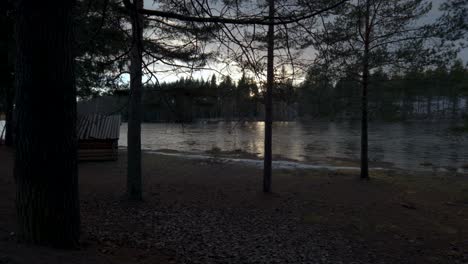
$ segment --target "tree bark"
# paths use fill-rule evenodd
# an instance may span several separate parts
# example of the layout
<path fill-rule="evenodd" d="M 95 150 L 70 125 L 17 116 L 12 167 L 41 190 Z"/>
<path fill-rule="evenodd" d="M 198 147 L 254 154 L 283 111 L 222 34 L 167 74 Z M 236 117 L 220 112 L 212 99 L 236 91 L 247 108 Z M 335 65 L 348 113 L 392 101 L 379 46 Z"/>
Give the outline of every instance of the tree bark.
<path fill-rule="evenodd" d="M 362 114 L 361 119 L 361 173 L 360 175 L 361 179 L 369 179 L 368 166 L 368 98 L 369 72 L 369 55 L 370 33 L 369 17 L 370 17 L 370 1 L 366 1 L 365 23 L 364 46 L 363 66 L 362 79 L 362 86 L 361 109 Z"/>
<path fill-rule="evenodd" d="M 451 99 L 452 103 L 451 101 L 452 107 L 452 114 L 451 118 L 455 120 L 457 119 L 458 115 L 458 97 L 455 93 L 453 96 L 452 94 L 452 101 Z"/>
<path fill-rule="evenodd" d="M 274 82 L 274 25 L 270 24 L 268 27 L 267 44 L 268 48 L 267 57 L 267 80 L 265 100 L 265 131 L 264 154 L 264 166 L 263 189 L 264 192 L 271 192 L 272 164 L 272 123 L 273 119 L 272 114 L 272 93 Z M 270 20 L 272 23 L 274 15 L 274 0 L 269 0 L 269 14 Z"/>
<path fill-rule="evenodd" d="M 73 40 L 73 0 L 50 0 L 46 1 L 20 0 L 17 5 L 15 38 L 16 36 L 16 59 L 15 72 L 17 119 L 16 149 L 14 171 L 17 187 L 17 195 L 18 235 L 21 240 L 29 243 L 66 248 L 77 247 L 79 239 L 80 216 L 79 207 L 77 171 L 76 106 L 76 95 L 74 75 Z"/>
<path fill-rule="evenodd" d="M 426 108 L 427 106 L 426 115 L 427 113 L 427 118 L 432 119 L 432 94 L 429 94 L 427 98 L 427 103 Z M 431 91 L 428 92 L 431 93 Z"/>
<path fill-rule="evenodd" d="M 143 0 L 134 0 L 133 10 L 130 9 L 132 25 L 132 40 L 130 75 L 130 101 L 128 117 L 128 131 L 127 135 L 128 145 L 128 157 L 127 180 L 127 194 L 129 199 L 134 200 L 142 200 L 142 194 L 141 160 L 141 133 L 142 111 L 141 99 L 142 93 L 142 53 L 143 49 L 142 45 L 143 29 L 143 16 L 136 10 L 143 8 Z"/>
<path fill-rule="evenodd" d="M 8 81 L 8 87 L 6 87 L 5 96 L 5 107 L 6 105 L 5 112 L 6 116 L 5 117 L 5 145 L 8 146 L 13 146 L 14 140 L 13 134 L 14 128 L 13 118 L 14 94 L 14 87 L 13 83 L 9 80 Z"/>
<path fill-rule="evenodd" d="M 5 116 L 5 129 L 4 133 L 5 145 L 9 146 L 13 146 L 13 117 L 14 95 L 14 57 L 14 51 L 15 47 L 13 34 L 14 30 L 13 4 L 14 4 L 12 0 L 8 0 L 5 6 L 6 7 L 2 12 L 2 17 L 0 20 L 2 30 L 7 34 L 2 42 L 2 46 L 5 50 L 7 59 L 1 63 L 0 70 L 2 90 L 3 92 L 1 95 L 3 100 Z"/>

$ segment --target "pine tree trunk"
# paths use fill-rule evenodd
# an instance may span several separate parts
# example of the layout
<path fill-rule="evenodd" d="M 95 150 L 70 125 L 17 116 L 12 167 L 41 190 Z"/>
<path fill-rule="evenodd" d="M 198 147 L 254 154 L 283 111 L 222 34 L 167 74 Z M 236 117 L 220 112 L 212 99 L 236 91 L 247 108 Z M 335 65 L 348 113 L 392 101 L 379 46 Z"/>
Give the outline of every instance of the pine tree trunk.
<path fill-rule="evenodd" d="M 452 103 L 451 101 L 452 109 L 452 115 L 451 113 L 452 117 L 451 118 L 455 120 L 456 118 L 457 120 L 458 112 L 458 99 L 457 95 L 453 95 L 452 98 Z"/>
<path fill-rule="evenodd" d="M 368 83 L 368 69 L 363 72 L 362 85 L 362 91 L 361 106 L 362 110 L 361 123 L 361 172 L 360 177 L 363 179 L 369 179 L 368 168 L 368 105 L 367 99 Z"/>
<path fill-rule="evenodd" d="M 134 200 L 141 200 L 142 198 L 141 156 L 141 133 L 142 111 L 141 101 L 142 89 L 142 53 L 143 49 L 142 44 L 143 16 L 134 10 L 130 10 L 132 23 L 132 42 L 130 74 L 130 101 L 128 117 L 128 157 L 127 180 L 127 194 L 129 199 Z M 143 0 L 135 0 L 134 4 L 136 8 L 143 8 Z"/>
<path fill-rule="evenodd" d="M 29 243 L 67 248 L 78 246 L 80 218 L 78 192 L 77 169 L 76 108 L 76 95 L 74 75 L 73 40 L 73 0 L 47 1 L 22 0 L 17 2 L 16 27 L 16 66 L 15 70 L 17 119 L 16 152 L 14 171 L 17 187 L 18 234 L 20 239 Z"/>
<path fill-rule="evenodd" d="M 465 97 L 464 104 L 465 108 L 464 115 L 468 115 L 468 97 Z"/>
<path fill-rule="evenodd" d="M 273 119 L 272 114 L 272 93 L 274 81 L 274 25 L 270 24 L 268 28 L 267 45 L 268 45 L 267 64 L 267 82 L 265 100 L 265 131 L 264 154 L 264 167 L 263 190 L 265 192 L 271 192 L 272 164 L 272 123 Z M 273 22 L 274 12 L 274 0 L 269 0 L 269 13 L 270 21 Z"/>
<path fill-rule="evenodd" d="M 5 123 L 5 145 L 8 146 L 12 146 L 14 142 L 13 132 L 14 130 L 13 116 L 14 94 L 14 85 L 8 79 L 8 87 L 6 88 L 5 97 L 6 110 Z"/>
<path fill-rule="evenodd" d="M 427 108 L 426 113 L 427 111 L 427 117 L 430 119 L 432 119 L 432 94 L 429 94 L 428 98 L 427 99 Z"/>
<path fill-rule="evenodd" d="M 8 0 L 4 6 L 1 13 L 2 15 L 0 19 L 1 27 L 6 34 L 2 40 L 2 44 L 4 55 L 6 55 L 0 66 L 0 72 L 1 84 L 0 91 L 4 92 L 0 94 L 0 99 L 4 106 L 3 110 L 5 114 L 5 125 L 4 130 L 0 130 L 0 137 L 4 136 L 5 145 L 9 146 L 13 146 L 13 116 L 14 94 L 14 53 L 13 49 L 15 49 L 13 31 L 14 31 L 13 2 L 14 1 Z"/>
<path fill-rule="evenodd" d="M 366 6 L 365 21 L 364 52 L 363 64 L 362 83 L 361 111 L 361 172 L 360 179 L 369 179 L 368 166 L 368 99 L 367 92 L 368 94 L 369 74 L 369 52 L 370 34 L 369 17 L 370 7 L 370 3 L 371 2 L 367 1 Z"/>

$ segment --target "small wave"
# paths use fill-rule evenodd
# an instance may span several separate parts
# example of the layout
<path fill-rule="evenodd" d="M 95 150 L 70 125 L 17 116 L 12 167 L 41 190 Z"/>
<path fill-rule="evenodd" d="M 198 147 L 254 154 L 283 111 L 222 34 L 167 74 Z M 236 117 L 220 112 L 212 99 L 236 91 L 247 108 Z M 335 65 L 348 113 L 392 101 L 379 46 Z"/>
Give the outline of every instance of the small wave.
<path fill-rule="evenodd" d="M 176 152 L 178 153 L 170 152 L 172 153 L 161 151 L 147 150 L 144 152 L 161 155 L 181 157 L 183 158 L 199 160 L 208 160 L 215 159 L 220 162 L 227 163 L 239 163 L 251 166 L 262 168 L 263 166 L 263 160 L 257 159 L 236 158 L 224 157 L 215 157 L 208 155 L 198 154 L 192 153 Z M 273 168 L 278 169 L 294 170 L 295 169 L 305 169 L 328 170 L 334 171 L 341 170 L 352 170 L 357 171 L 361 169 L 359 167 L 347 166 L 322 165 L 302 163 L 300 162 L 281 160 L 277 160 L 272 162 Z M 369 170 L 388 170 L 387 168 L 377 167 L 374 167 Z"/>

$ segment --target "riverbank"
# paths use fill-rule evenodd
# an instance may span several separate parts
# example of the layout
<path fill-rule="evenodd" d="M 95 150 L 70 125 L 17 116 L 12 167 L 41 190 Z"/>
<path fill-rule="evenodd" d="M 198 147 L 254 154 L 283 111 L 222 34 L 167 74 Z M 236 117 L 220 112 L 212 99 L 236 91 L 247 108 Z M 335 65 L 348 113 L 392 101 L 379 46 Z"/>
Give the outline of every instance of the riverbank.
<path fill-rule="evenodd" d="M 11 171 L 13 160 L 11 151 L 0 148 L 0 263 L 254 263 L 468 263 L 468 176 L 450 173 L 440 174 L 408 173 L 392 170 L 371 172 L 372 180 L 367 182 L 357 180 L 358 172 L 344 170 L 276 169 L 273 176 L 273 194 L 261 193 L 261 170 L 257 167 L 244 165 L 234 162 L 221 162 L 216 159 L 188 159 L 176 156 L 145 153 L 143 159 L 144 202 L 139 204 L 127 203 L 123 197 L 125 191 L 126 153 L 122 150 L 117 162 L 81 163 L 79 167 L 82 217 L 82 249 L 78 251 L 60 251 L 19 245 L 15 242 L 14 183 Z"/>

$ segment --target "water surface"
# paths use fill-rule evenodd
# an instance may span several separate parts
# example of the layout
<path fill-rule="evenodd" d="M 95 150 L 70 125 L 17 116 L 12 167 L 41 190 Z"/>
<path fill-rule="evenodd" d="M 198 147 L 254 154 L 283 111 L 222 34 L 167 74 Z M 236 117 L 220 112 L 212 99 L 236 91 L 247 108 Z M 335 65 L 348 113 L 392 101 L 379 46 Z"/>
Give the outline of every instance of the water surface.
<path fill-rule="evenodd" d="M 3 139 L 4 137 L 4 128 L 5 122 L 4 120 L 0 120 L 0 139 Z"/>
<path fill-rule="evenodd" d="M 369 158 L 373 167 L 394 167 L 415 170 L 439 169 L 443 168 L 452 170 L 468 165 L 468 134 L 453 133 L 450 129 L 451 124 L 440 122 L 427 122 L 393 123 L 376 122 L 369 125 Z M 185 153 L 207 153 L 214 149 L 229 152 L 239 153 L 244 152 L 253 154 L 259 158 L 263 156 L 263 148 L 264 126 L 262 122 L 223 122 L 215 123 L 199 122 L 190 124 L 146 123 L 142 125 L 142 148 L 146 150 L 157 151 L 173 150 Z M 273 153 L 276 159 L 296 160 L 301 162 L 325 165 L 332 163 L 351 164 L 357 165 L 360 154 L 360 122 L 330 122 L 326 121 L 298 122 L 275 122 L 273 126 Z M 119 145 L 125 147 L 126 139 L 127 123 L 122 124 Z"/>
<path fill-rule="evenodd" d="M 397 123 L 374 122 L 369 124 L 369 159 L 374 167 L 394 167 L 413 170 L 454 169 L 459 169 L 468 165 L 468 133 L 463 134 L 451 132 L 450 128 L 452 124 L 441 122 L 419 122 Z M 151 151 L 166 151 L 171 150 L 186 153 L 207 155 L 215 149 L 224 152 L 230 152 L 248 154 L 248 158 L 256 157 L 263 158 L 263 147 L 264 127 L 263 122 L 223 122 L 215 123 L 199 122 L 190 124 L 156 123 L 142 123 L 142 148 Z M 360 122 L 332 122 L 324 121 L 298 122 L 275 122 L 273 126 L 273 150 L 276 160 L 295 160 L 306 163 L 320 165 L 336 165 L 336 164 L 357 166 L 360 154 Z M 121 127 L 119 146 L 126 147 L 127 143 L 127 124 L 123 123 Z M 0 119 L 0 135 L 3 130 L 4 121 Z"/>

